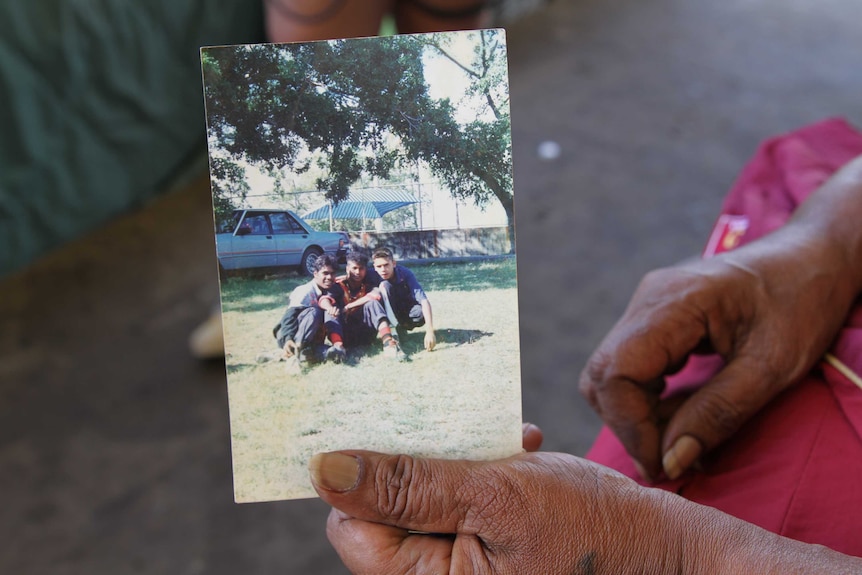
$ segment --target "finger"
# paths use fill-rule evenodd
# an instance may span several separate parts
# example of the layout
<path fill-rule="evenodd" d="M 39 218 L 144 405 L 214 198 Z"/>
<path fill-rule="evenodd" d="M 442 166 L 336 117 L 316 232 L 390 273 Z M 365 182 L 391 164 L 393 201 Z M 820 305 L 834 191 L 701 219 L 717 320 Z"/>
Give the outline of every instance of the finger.
<path fill-rule="evenodd" d="M 658 476 L 661 469 L 661 454 L 660 450 L 661 432 L 657 418 L 649 407 L 650 401 L 642 401 L 645 411 L 640 415 L 632 415 L 638 412 L 633 409 L 615 411 L 611 409 L 605 412 L 604 419 L 606 424 L 616 436 L 634 461 L 641 476 L 648 482 L 653 482 Z"/>
<path fill-rule="evenodd" d="M 662 398 L 655 410 L 658 420 L 659 428 L 664 431 L 667 427 L 668 423 L 677 411 L 691 396 L 691 392 L 680 393 L 674 394 L 666 398 Z"/>
<path fill-rule="evenodd" d="M 652 481 L 658 476 L 661 469 L 661 423 L 658 416 L 659 396 L 664 386 L 663 379 L 644 384 L 639 384 L 625 377 L 618 376 L 590 385 L 593 391 L 591 401 L 594 408 L 608 427 L 612 431 L 635 462 L 640 473 L 646 481 Z"/>
<path fill-rule="evenodd" d="M 309 465 L 312 482 L 321 498 L 334 507 L 357 519 L 388 524 L 404 529 L 432 533 L 460 533 L 475 534 L 477 527 L 471 524 L 473 517 L 471 496 L 489 488 L 490 478 L 486 483 L 476 471 L 484 464 L 470 461 L 449 461 L 415 458 L 404 455 L 389 456 L 365 451 L 343 451 L 315 455 Z M 488 505 L 482 505 L 484 513 Z"/>
<path fill-rule="evenodd" d="M 651 482 L 661 471 L 661 427 L 657 411 L 660 396 L 665 387 L 664 376 L 677 370 L 689 354 L 703 340 L 704 326 L 694 309 L 686 304 L 670 308 L 640 310 L 634 299 L 623 319 L 616 325 L 589 360 L 579 379 L 580 391 L 617 437 L 643 473 L 644 478 Z"/>
<path fill-rule="evenodd" d="M 529 423 L 523 423 L 522 427 L 523 447 L 525 451 L 530 452 L 538 451 L 541 447 L 543 440 L 543 433 L 540 428 L 533 424 Z"/>
<path fill-rule="evenodd" d="M 405 573 L 449 573 L 453 545 L 452 538 L 415 534 L 410 533 L 406 530 L 378 523 L 365 521 L 351 517 L 336 509 L 332 509 L 327 524 L 327 536 L 344 564 L 355 575 L 401 575 Z"/>
<path fill-rule="evenodd" d="M 711 380 L 680 405 L 669 421 L 663 439 L 663 467 L 669 478 L 675 479 L 687 470 L 704 453 L 714 448 L 728 439 L 747 421 L 780 391 L 779 387 L 761 368 L 762 362 L 742 357 L 731 362 Z"/>

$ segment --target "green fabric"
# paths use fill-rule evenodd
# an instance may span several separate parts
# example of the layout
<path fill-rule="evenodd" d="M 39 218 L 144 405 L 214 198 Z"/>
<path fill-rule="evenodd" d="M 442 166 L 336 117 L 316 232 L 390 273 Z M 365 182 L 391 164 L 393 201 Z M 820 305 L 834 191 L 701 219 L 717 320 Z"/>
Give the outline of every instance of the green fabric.
<path fill-rule="evenodd" d="M 0 276 L 24 265 L 42 253 L 93 228 L 169 188 L 190 165 L 199 165 L 206 152 L 199 46 L 259 42 L 264 40 L 261 2 L 240 0 L 6 0 L 0 3 Z"/>

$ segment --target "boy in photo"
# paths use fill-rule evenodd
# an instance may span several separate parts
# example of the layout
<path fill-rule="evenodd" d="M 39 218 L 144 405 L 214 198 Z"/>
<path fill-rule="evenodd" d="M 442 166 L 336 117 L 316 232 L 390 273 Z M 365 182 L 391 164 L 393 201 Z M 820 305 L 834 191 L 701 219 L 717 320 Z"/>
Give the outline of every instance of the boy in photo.
<path fill-rule="evenodd" d="M 424 341 L 424 346 L 427 351 L 433 350 L 436 345 L 431 304 L 414 274 L 406 267 L 398 265 L 391 250 L 387 248 L 377 248 L 372 255 L 372 260 L 375 272 L 380 276 L 381 281 L 378 287 L 380 291 L 390 325 L 407 331 L 426 325 L 426 330 Z"/>
<path fill-rule="evenodd" d="M 371 344 L 378 338 L 382 343 L 384 355 L 402 362 L 406 357 L 391 333 L 391 329 L 378 287 L 380 279 L 373 270 L 368 270 L 369 257 L 362 253 L 350 251 L 346 257 L 346 276 L 335 281 L 342 289 L 345 302 L 341 316 L 345 342 L 350 348 Z"/>
<path fill-rule="evenodd" d="M 336 261 L 330 256 L 324 254 L 317 258 L 313 266 L 314 271 L 312 280 L 295 288 L 290 295 L 288 307 L 279 323 L 273 328 L 273 334 L 286 357 L 295 359 L 287 364 L 290 371 L 299 371 L 304 363 L 313 363 L 321 360 L 341 363 L 346 357 L 343 341 L 343 331 L 341 321 L 341 309 L 343 305 L 343 292 L 335 283 Z M 325 341 L 328 337 L 332 345 L 326 348 Z"/>

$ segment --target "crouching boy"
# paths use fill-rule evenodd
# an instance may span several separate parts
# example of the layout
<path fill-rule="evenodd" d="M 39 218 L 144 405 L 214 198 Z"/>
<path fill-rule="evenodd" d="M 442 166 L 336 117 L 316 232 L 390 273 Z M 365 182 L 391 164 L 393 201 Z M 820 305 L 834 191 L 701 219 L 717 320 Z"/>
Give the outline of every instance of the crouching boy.
<path fill-rule="evenodd" d="M 349 252 L 346 257 L 346 276 L 335 281 L 342 288 L 345 302 L 342 315 L 342 324 L 346 343 L 350 348 L 372 344 L 378 338 L 383 346 L 383 352 L 385 356 L 402 361 L 406 358 L 392 334 L 389 321 L 383 303 L 379 287 L 380 279 L 373 270 L 368 270 L 369 257 L 360 252 Z"/>
<path fill-rule="evenodd" d="M 403 266 L 397 264 L 392 251 L 387 248 L 379 248 L 373 252 L 372 257 L 373 266 L 381 281 L 378 287 L 380 291 L 390 324 L 400 330 L 411 330 L 424 325 L 426 329 L 424 344 L 425 349 L 429 351 L 433 350 L 436 344 L 436 337 L 434 331 L 431 305 L 423 289 L 412 272 Z"/>
<path fill-rule="evenodd" d="M 336 262 L 331 256 L 321 255 L 313 265 L 313 278 L 308 282 L 295 288 L 290 295 L 288 307 L 279 323 L 274 327 L 273 332 L 279 346 L 288 358 L 294 358 L 293 367 L 300 367 L 305 362 L 312 363 L 321 359 L 341 363 L 345 357 L 342 327 L 340 317 L 343 304 L 343 292 L 335 283 Z M 324 344 L 327 337 L 332 345 L 328 347 Z"/>

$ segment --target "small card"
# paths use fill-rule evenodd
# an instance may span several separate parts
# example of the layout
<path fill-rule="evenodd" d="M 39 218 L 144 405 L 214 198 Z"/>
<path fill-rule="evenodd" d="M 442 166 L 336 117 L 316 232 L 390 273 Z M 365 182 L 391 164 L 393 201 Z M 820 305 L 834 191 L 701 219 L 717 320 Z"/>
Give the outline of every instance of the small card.
<path fill-rule="evenodd" d="M 505 36 L 502 30 L 473 31 L 301 43 L 210 47 L 201 50 L 228 384 L 235 497 L 237 503 L 315 497 L 306 466 L 314 453 L 345 449 L 362 449 L 440 458 L 497 459 L 521 452 L 520 370 L 509 98 Z"/>

